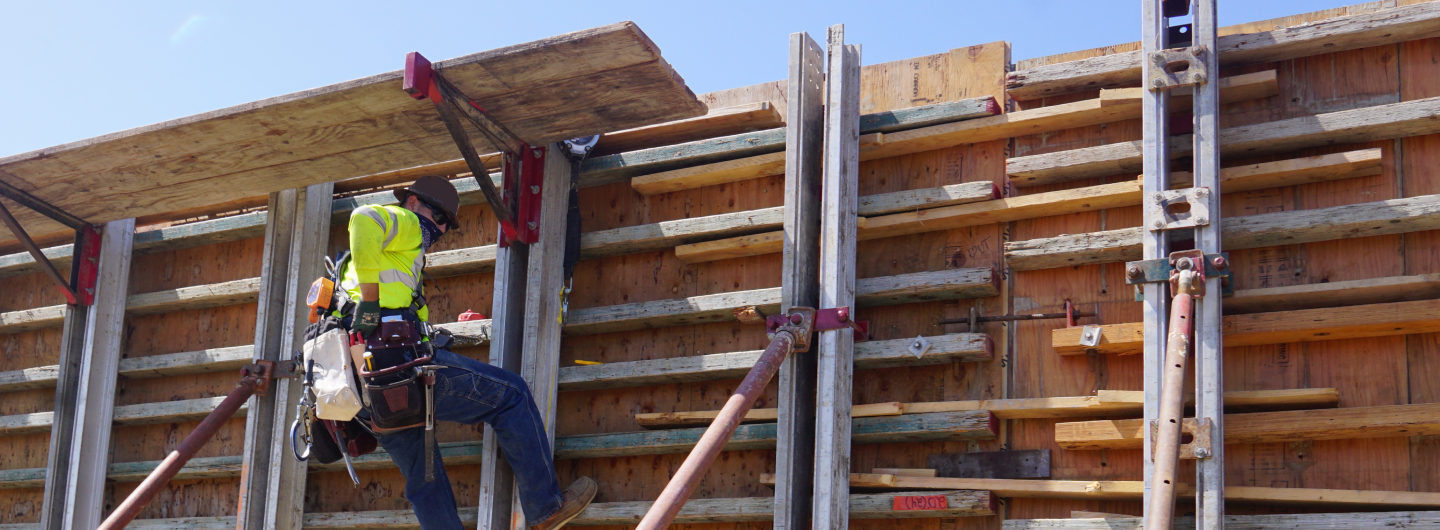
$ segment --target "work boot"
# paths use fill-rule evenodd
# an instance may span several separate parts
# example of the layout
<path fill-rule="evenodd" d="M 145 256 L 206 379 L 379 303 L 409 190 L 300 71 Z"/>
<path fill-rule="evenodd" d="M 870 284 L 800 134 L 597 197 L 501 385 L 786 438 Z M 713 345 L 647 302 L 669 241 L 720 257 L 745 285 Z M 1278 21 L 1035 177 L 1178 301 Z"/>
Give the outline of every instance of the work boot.
<path fill-rule="evenodd" d="M 561 508 L 548 519 L 531 527 L 534 530 L 555 530 L 564 526 L 576 517 L 591 503 L 598 491 L 598 487 L 595 481 L 588 477 L 581 477 L 571 484 L 563 493 L 563 500 Z"/>

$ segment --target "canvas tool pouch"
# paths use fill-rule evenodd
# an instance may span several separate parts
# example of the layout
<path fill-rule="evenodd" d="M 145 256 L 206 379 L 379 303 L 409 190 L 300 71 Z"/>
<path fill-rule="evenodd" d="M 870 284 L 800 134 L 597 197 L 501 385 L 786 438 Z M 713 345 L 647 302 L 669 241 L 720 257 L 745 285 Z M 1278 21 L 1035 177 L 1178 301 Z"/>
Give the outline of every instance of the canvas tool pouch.
<path fill-rule="evenodd" d="M 353 362 L 349 347 L 349 339 L 346 331 L 328 317 L 307 329 L 307 337 L 311 337 L 312 331 L 318 333 L 303 344 L 304 365 L 311 370 L 312 390 L 315 397 L 315 416 L 323 420 L 346 421 L 353 419 L 362 406 L 354 374 Z"/>

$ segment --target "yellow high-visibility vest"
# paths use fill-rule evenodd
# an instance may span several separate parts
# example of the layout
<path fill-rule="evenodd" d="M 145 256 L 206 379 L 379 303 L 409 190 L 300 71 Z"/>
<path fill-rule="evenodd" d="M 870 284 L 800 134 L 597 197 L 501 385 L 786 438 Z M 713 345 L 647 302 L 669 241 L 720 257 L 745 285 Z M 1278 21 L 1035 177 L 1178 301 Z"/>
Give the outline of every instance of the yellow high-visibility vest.
<path fill-rule="evenodd" d="M 352 212 L 348 225 L 351 256 L 343 271 L 341 287 L 357 302 L 361 299 L 359 285 L 365 283 L 379 283 L 379 300 L 381 308 L 402 309 L 410 307 L 415 294 L 423 292 L 421 271 L 424 265 L 423 236 L 417 214 L 399 206 L 393 205 L 376 206 L 368 205 L 357 208 Z M 416 311 L 421 321 L 428 321 L 428 308 L 423 306 Z"/>

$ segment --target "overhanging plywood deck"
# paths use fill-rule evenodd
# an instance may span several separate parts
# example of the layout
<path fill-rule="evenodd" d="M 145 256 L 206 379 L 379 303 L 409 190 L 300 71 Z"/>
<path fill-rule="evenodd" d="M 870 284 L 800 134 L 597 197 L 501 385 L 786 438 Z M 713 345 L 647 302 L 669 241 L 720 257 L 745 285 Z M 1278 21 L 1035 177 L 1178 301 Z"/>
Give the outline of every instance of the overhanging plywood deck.
<path fill-rule="evenodd" d="M 458 152 L 431 102 L 414 100 L 401 90 L 403 70 L 381 74 L 21 154 L 0 158 L 0 179 L 91 223 L 157 214 L 262 195 L 278 190 L 456 159 Z M 437 70 L 523 140 L 535 146 L 568 138 L 633 128 L 703 115 L 706 109 L 662 57 L 659 49 L 633 22 L 624 22 L 434 63 Z M 29 232 L 36 235 L 62 231 L 64 227 L 26 208 L 14 212 Z M 495 152 L 476 135 L 477 149 Z M 6 231 L 0 241 L 15 239 Z"/>

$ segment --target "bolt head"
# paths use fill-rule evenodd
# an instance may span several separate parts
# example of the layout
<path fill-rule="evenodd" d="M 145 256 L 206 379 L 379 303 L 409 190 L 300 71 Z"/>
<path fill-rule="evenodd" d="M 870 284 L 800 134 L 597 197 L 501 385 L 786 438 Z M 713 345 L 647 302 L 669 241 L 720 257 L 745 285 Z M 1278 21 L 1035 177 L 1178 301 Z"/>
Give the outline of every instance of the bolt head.
<path fill-rule="evenodd" d="M 840 321 L 849 321 L 849 313 L 848 308 L 840 308 L 836 310 L 837 319 Z"/>
<path fill-rule="evenodd" d="M 1165 80 L 1159 77 L 1152 79 L 1152 87 L 1157 88 L 1163 88 L 1165 85 Z"/>
<path fill-rule="evenodd" d="M 1210 455 L 1209 449 L 1201 447 L 1199 448 L 1195 448 L 1194 453 L 1197 458 L 1208 458 Z"/>
<path fill-rule="evenodd" d="M 1127 274 L 1129 278 L 1136 279 L 1142 276 L 1142 270 L 1137 266 L 1132 266 L 1127 269 Z"/>
<path fill-rule="evenodd" d="M 1164 228 L 1165 224 L 1163 220 L 1157 220 L 1153 225 L 1155 229 L 1160 229 Z"/>
<path fill-rule="evenodd" d="M 1223 257 L 1217 257 L 1212 260 L 1212 265 L 1218 270 L 1223 270 L 1228 267 L 1228 261 Z"/>
<path fill-rule="evenodd" d="M 529 189 L 532 194 L 536 194 L 540 193 L 540 187 L 536 185 L 533 185 L 529 187 Z"/>
<path fill-rule="evenodd" d="M 792 314 L 790 317 L 790 322 L 793 324 L 799 324 L 803 321 L 803 317 L 798 314 Z"/>
<path fill-rule="evenodd" d="M 1192 265 L 1191 260 L 1187 258 L 1183 258 L 1178 260 L 1175 266 L 1179 270 L 1189 270 Z"/>
<path fill-rule="evenodd" d="M 1088 332 L 1083 334 L 1083 339 L 1088 340 L 1092 339 L 1093 335 L 1093 334 Z"/>
<path fill-rule="evenodd" d="M 1154 200 L 1157 201 L 1163 201 L 1164 199 L 1164 194 L 1159 192 L 1156 192 L 1153 196 Z"/>
<path fill-rule="evenodd" d="M 1199 198 L 1205 198 L 1208 194 L 1208 189 L 1204 188 L 1196 188 L 1193 192 L 1195 196 Z"/>
<path fill-rule="evenodd" d="M 1194 221 L 1196 225 L 1203 225 L 1207 223 L 1207 219 L 1204 217 L 1195 217 Z"/>
<path fill-rule="evenodd" d="M 538 226 L 536 222 L 527 222 L 526 227 L 527 225 L 528 229 L 533 230 L 537 229 Z"/>

